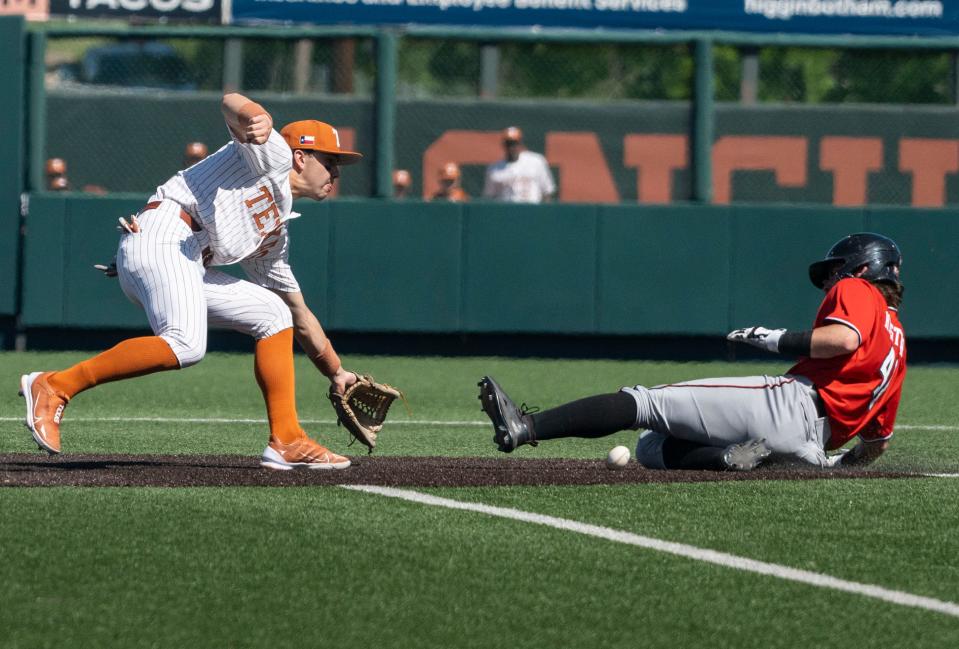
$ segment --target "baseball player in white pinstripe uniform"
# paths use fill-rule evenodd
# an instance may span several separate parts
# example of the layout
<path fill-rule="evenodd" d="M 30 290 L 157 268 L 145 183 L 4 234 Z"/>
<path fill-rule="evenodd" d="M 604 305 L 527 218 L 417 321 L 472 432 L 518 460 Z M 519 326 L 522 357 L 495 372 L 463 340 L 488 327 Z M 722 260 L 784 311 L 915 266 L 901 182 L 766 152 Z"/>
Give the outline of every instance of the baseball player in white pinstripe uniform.
<path fill-rule="evenodd" d="M 154 335 L 125 340 L 113 348 L 63 371 L 30 373 L 21 377 L 21 389 L 26 401 L 28 427 L 39 446 L 52 454 L 60 453 L 60 425 L 64 409 L 76 394 L 102 383 L 193 365 L 205 355 L 208 325 L 245 332 L 255 339 L 255 375 L 266 402 L 271 437 L 260 464 L 273 469 L 340 469 L 350 467 L 350 461 L 315 442 L 301 428 L 296 414 L 292 342 L 294 337 L 338 393 L 356 381 L 356 375 L 344 369 L 317 318 L 307 306 L 288 261 L 289 240 L 288 221 L 299 215 L 292 211 L 293 198 L 322 200 L 331 194 L 340 166 L 359 162 L 361 154 L 341 149 L 336 129 L 322 122 L 310 120 L 291 123 L 277 133 L 270 114 L 260 105 L 235 92 L 223 97 L 222 110 L 232 140 L 213 154 L 162 184 L 135 218 L 120 221 L 123 228 L 115 268 L 125 295 L 144 308 Z M 215 267 L 239 262 L 249 280 L 236 279 Z"/>

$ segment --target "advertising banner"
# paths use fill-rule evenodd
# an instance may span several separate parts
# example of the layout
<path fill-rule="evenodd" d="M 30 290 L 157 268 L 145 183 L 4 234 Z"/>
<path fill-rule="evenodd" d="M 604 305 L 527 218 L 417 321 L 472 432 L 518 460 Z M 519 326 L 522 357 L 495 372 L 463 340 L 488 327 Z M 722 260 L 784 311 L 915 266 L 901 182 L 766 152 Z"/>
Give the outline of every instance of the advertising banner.
<path fill-rule="evenodd" d="M 749 31 L 824 34 L 911 35 L 959 35 L 959 3 L 942 0 L 232 0 L 232 13 L 234 22 L 277 21 L 322 24 L 397 24 L 410 23 L 444 25 L 519 27 L 651 29 Z M 98 0 L 69 0 L 73 2 Z"/>
<path fill-rule="evenodd" d="M 206 22 L 220 21 L 221 16 L 221 0 L 49 0 L 49 14 L 54 15 L 70 15 L 84 17 L 109 17 L 130 18 L 134 17 L 155 18 L 166 18 L 180 20 L 198 20 Z"/>

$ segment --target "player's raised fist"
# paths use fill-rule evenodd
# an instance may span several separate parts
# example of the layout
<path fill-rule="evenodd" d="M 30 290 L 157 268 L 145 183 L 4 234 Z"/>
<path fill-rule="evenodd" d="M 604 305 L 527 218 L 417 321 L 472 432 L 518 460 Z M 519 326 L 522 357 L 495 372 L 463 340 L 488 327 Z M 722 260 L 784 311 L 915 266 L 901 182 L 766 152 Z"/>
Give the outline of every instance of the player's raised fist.
<path fill-rule="evenodd" d="M 264 144 L 268 139 L 273 126 L 273 121 L 269 114 L 265 112 L 254 116 L 247 119 L 244 125 L 244 132 L 247 142 L 257 144 Z"/>

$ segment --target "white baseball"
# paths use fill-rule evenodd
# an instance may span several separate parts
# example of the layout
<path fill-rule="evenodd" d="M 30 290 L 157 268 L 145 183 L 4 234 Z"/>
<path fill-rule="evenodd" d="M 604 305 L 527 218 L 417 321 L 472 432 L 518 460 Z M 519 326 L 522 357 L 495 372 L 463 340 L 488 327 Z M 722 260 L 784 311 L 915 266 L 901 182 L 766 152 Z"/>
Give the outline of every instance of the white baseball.
<path fill-rule="evenodd" d="M 630 450 L 625 446 L 620 445 L 615 447 L 609 451 L 606 460 L 606 467 L 610 470 L 620 470 L 626 466 L 630 458 Z"/>

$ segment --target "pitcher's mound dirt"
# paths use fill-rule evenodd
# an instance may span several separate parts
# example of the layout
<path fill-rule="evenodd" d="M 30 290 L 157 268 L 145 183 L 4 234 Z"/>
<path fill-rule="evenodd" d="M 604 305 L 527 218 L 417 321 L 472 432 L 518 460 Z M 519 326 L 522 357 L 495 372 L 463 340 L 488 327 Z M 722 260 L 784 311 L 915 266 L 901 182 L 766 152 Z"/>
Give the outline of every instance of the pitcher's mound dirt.
<path fill-rule="evenodd" d="M 0 486 L 81 486 L 92 487 L 143 486 L 166 487 L 239 486 L 293 486 L 359 484 L 404 487 L 498 486 L 517 485 L 579 485 L 747 480 L 789 480 L 914 477 L 910 474 L 867 471 L 824 471 L 815 469 L 766 467 L 748 473 L 692 471 L 650 471 L 633 462 L 623 470 L 609 471 L 602 460 L 448 457 L 398 457 L 366 456 L 354 457 L 352 468 L 335 471 L 304 470 L 278 471 L 261 468 L 256 457 L 238 456 L 156 455 L 68 455 L 52 457 L 36 454 L 0 454 Z"/>

